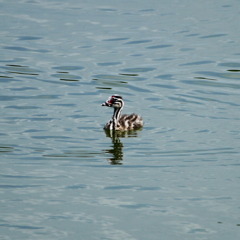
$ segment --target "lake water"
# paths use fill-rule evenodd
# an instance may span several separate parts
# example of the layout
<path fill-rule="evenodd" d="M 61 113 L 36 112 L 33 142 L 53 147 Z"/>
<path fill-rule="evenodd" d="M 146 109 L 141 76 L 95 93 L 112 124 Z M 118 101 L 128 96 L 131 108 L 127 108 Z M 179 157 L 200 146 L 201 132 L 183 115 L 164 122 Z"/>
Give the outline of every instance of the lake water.
<path fill-rule="evenodd" d="M 0 194 L 0 240 L 14 239 L 57 240 L 61 239 L 102 240 L 157 240 L 161 239 L 182 240 L 234 240 L 240 238 L 240 194 L 239 189 L 240 167 L 240 61 L 239 0 L 189 1 L 165 0 L 77 1 L 59 1 L 36 0 L 2 1 L 0 13 L 1 54 L 0 59 L 0 110 L 1 114 L 0 127 Z M 145 124 L 143 130 L 112 137 L 103 131 L 103 126 L 111 117 L 112 109 L 101 107 L 101 103 L 116 92 L 125 98 L 125 113 L 137 112 L 143 116 Z"/>

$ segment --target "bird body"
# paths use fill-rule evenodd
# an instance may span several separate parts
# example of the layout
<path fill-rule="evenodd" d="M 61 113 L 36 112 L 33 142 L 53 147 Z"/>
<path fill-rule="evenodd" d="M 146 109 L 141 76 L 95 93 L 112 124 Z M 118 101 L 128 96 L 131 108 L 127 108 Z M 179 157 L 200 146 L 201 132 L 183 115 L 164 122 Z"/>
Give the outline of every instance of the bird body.
<path fill-rule="evenodd" d="M 124 106 L 124 102 L 121 96 L 117 95 L 112 95 L 104 104 L 103 102 L 102 106 L 114 107 L 114 110 L 112 118 L 104 127 L 105 130 L 117 130 L 122 131 L 135 130 L 140 128 L 143 127 L 143 122 L 142 117 L 134 113 L 129 115 L 125 114 L 121 115 L 121 112 Z"/>

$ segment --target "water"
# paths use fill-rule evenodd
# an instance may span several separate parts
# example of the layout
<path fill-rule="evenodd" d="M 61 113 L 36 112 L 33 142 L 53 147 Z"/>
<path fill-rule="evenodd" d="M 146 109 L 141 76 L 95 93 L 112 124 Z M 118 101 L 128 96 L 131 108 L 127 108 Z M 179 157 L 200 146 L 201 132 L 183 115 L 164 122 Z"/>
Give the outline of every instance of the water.
<path fill-rule="evenodd" d="M 174 0 L 124 1 L 26 1 L 17 1 L 1 1 L 1 18 L 0 23 L 1 45 L 0 70 L 1 127 L 0 133 L 1 139 L 0 148 L 1 152 L 0 189 L 1 195 L 0 238 L 5 240 L 12 239 L 127 239 L 131 240 L 160 239 L 210 239 L 214 240 L 239 239 L 240 234 L 239 203 L 239 136 L 240 76 L 239 23 L 239 1 L 180 1 Z M 143 130 L 113 137 L 106 134 L 102 128 L 111 116 L 111 110 L 100 106 L 113 93 L 122 94 L 126 102 L 124 113 L 136 112 L 143 116 L 145 124 Z"/>

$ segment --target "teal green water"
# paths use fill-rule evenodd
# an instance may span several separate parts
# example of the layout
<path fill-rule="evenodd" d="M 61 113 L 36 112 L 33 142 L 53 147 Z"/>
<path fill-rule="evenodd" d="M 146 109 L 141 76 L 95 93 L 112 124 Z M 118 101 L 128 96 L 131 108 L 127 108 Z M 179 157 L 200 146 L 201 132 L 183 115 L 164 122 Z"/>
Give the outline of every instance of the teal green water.
<path fill-rule="evenodd" d="M 240 86 L 239 14 L 237 1 L 200 1 L 127 1 L 39 1 L 1 2 L 0 29 L 1 38 L 0 75 L 0 138 L 0 183 L 1 200 L 0 239 L 69 239 L 154 240 L 164 239 L 179 240 L 208 239 L 215 240 L 238 239 L 240 235 L 239 200 L 240 130 L 239 126 Z M 142 130 L 112 137 L 104 132 L 103 126 L 111 118 L 111 109 L 101 107 L 101 103 L 114 93 L 121 94 L 125 100 L 124 114 L 135 112 L 143 116 L 145 124 Z"/>

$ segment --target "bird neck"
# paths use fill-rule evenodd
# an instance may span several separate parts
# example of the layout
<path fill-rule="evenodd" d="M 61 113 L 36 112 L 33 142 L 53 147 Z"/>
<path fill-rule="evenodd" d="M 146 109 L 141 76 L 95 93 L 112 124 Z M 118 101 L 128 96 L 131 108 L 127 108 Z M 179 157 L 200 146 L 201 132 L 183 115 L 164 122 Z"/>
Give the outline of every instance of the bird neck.
<path fill-rule="evenodd" d="M 117 126 L 117 124 L 120 118 L 121 114 L 121 113 L 123 106 L 119 108 L 114 108 L 114 112 L 112 117 L 113 129 L 115 130 Z"/>

